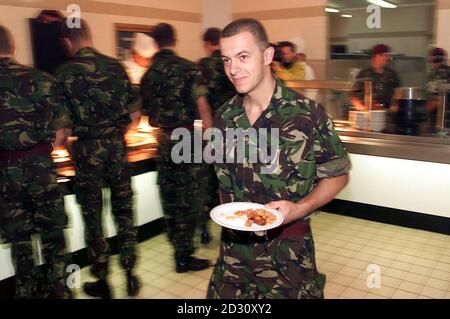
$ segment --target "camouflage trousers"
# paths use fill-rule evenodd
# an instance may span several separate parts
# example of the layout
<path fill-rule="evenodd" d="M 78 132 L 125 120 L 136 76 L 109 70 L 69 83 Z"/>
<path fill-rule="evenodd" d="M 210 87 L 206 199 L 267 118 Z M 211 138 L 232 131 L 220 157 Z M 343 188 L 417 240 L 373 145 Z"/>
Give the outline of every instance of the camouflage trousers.
<path fill-rule="evenodd" d="M 99 279 L 106 279 L 108 274 L 109 245 L 103 233 L 102 220 L 103 199 L 102 188 L 106 187 L 110 188 L 112 213 L 117 227 L 117 238 L 121 264 L 124 269 L 129 270 L 133 269 L 136 261 L 135 247 L 137 242 L 137 230 L 133 222 L 131 177 L 126 157 L 125 143 L 122 136 L 119 136 L 107 139 L 85 139 L 77 141 L 74 147 L 74 161 L 76 169 L 76 173 L 74 190 L 82 210 L 85 223 L 85 233 L 89 260 L 92 265 L 91 273 Z"/>
<path fill-rule="evenodd" d="M 63 230 L 67 225 L 67 217 L 64 210 L 63 198 L 56 182 L 56 172 L 51 157 L 40 156 L 32 159 L 9 161 L 0 164 L 0 237 L 11 244 L 12 259 L 15 266 L 16 298 L 64 298 L 66 256 Z M 41 267 L 35 266 L 33 255 L 33 247 L 31 237 L 34 233 L 40 235 L 42 246 L 42 253 L 45 264 Z"/>
<path fill-rule="evenodd" d="M 197 194 L 195 198 L 199 201 L 200 211 L 199 224 L 204 226 L 205 228 L 210 218 L 209 214 L 212 208 L 219 205 L 220 201 L 218 191 L 219 186 L 217 177 L 215 173 L 213 165 L 205 164 L 195 164 L 193 173 L 195 181 L 199 185 L 196 188 Z"/>
<path fill-rule="evenodd" d="M 158 178 L 158 182 L 160 189 L 160 194 L 168 236 L 174 247 L 176 259 L 188 257 L 193 254 L 195 249 L 193 239 L 197 225 L 200 219 L 204 220 L 204 216 L 215 203 L 217 196 L 217 187 L 212 189 L 210 185 L 214 183 L 211 167 L 204 164 L 174 163 L 171 158 L 171 150 L 174 143 L 163 136 L 160 140 L 160 145 L 158 149 L 159 157 L 157 161 Z"/>
<path fill-rule="evenodd" d="M 208 289 L 207 298 L 213 299 L 304 299 L 323 298 L 323 290 L 325 282 L 325 276 L 317 272 L 315 261 L 313 237 L 310 231 L 301 240 L 284 239 L 278 238 L 257 243 L 249 241 L 230 240 L 231 236 L 224 236 L 225 230 L 223 232 L 220 253 Z"/>

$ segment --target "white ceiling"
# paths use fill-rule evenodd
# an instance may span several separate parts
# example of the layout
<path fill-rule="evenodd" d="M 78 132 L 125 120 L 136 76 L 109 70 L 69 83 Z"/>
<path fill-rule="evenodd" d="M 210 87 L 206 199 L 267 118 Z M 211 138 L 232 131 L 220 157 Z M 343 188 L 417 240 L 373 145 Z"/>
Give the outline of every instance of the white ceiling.
<path fill-rule="evenodd" d="M 342 9 L 359 8 L 366 7 L 369 3 L 365 0 L 329 0 L 328 3 L 328 7 Z M 387 0 L 387 1 L 397 5 L 422 4 L 425 3 L 430 3 L 434 4 L 436 2 L 433 0 Z"/>

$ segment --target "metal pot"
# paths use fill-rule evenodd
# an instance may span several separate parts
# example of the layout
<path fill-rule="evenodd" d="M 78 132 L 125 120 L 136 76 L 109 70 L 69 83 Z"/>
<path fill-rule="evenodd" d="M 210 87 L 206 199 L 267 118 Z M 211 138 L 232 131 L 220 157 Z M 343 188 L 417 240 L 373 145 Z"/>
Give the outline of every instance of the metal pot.
<path fill-rule="evenodd" d="M 397 126 L 397 134 L 414 135 L 418 135 L 418 130 L 419 124 L 425 120 L 426 116 L 426 111 L 425 107 L 426 103 L 426 93 L 425 89 L 417 87 L 402 87 L 395 90 L 393 99 L 395 104 L 397 104 L 397 111 L 395 115 L 395 122 Z"/>

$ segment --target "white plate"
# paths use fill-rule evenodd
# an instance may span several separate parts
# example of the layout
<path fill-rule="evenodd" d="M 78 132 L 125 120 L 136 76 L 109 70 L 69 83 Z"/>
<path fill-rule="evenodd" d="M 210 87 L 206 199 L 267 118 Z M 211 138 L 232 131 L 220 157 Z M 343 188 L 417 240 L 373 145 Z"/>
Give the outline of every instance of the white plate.
<path fill-rule="evenodd" d="M 248 202 L 233 202 L 220 205 L 216 207 L 211 210 L 210 215 L 213 221 L 222 226 L 228 228 L 236 230 L 245 231 L 252 231 L 254 232 L 263 231 L 275 228 L 279 226 L 283 223 L 284 218 L 282 214 L 278 210 L 265 208 L 265 205 Z M 266 210 L 273 213 L 276 217 L 276 219 L 272 224 L 263 226 L 253 223 L 251 227 L 244 226 L 247 220 L 247 216 L 236 216 L 235 212 L 242 210 L 251 209 L 257 209 L 260 208 Z"/>

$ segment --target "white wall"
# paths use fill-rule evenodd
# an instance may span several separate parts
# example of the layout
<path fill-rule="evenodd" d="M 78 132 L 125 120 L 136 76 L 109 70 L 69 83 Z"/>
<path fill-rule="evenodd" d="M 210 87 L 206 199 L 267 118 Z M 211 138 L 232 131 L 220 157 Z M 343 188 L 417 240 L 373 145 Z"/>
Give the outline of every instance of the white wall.
<path fill-rule="evenodd" d="M 216 27 L 222 29 L 229 23 L 231 22 L 232 18 L 232 5 L 231 0 L 203 0 L 203 29 L 206 29 L 210 27 Z"/>
<path fill-rule="evenodd" d="M 379 43 L 384 43 L 390 46 L 394 53 L 399 53 L 411 56 L 426 56 L 430 44 L 432 40 L 431 36 L 434 32 L 433 28 L 434 6 L 428 5 L 400 7 L 394 9 L 381 9 L 381 28 L 369 28 L 367 25 L 367 19 L 371 14 L 362 9 L 346 10 L 354 16 L 351 18 L 343 18 L 336 14 L 329 14 L 330 24 L 330 35 L 331 43 L 336 44 L 347 44 L 351 53 L 361 50 L 370 48 Z M 344 37 L 348 39 L 345 41 L 335 41 L 334 39 L 341 39 Z"/>
<path fill-rule="evenodd" d="M 437 17 L 436 30 L 437 28 L 436 45 L 439 47 L 443 48 L 448 52 L 450 52 L 450 0 L 438 0 L 438 8 Z"/>
<path fill-rule="evenodd" d="M 337 198 L 350 201 L 398 209 L 450 218 L 450 208 L 449 204 L 450 194 L 450 164 L 443 164 L 363 155 L 351 154 L 352 169 L 350 173 L 350 181 L 346 188 L 339 194 Z"/>
<path fill-rule="evenodd" d="M 94 46 L 101 52 L 107 55 L 115 56 L 115 44 L 114 23 L 120 23 L 154 25 L 161 22 L 166 22 L 172 24 L 177 31 L 179 40 L 177 46 L 177 50 L 180 55 L 194 61 L 203 56 L 203 52 L 200 39 L 203 30 L 201 21 L 197 22 L 190 22 L 179 20 L 174 20 L 128 16 L 124 14 L 123 16 L 119 15 L 104 14 L 83 11 L 83 7 L 81 7 L 82 13 L 82 18 L 86 19 L 92 30 L 94 41 Z M 17 52 L 16 57 L 19 62 L 28 65 L 33 64 L 29 24 L 29 19 L 36 17 L 43 8 L 5 5 L 1 5 L 2 1 L 0 0 L 0 23 L 10 29 L 16 41 Z M 154 0 L 136 0 L 132 1 L 120 0 L 96 0 L 105 3 L 112 3 L 126 5 L 136 5 L 161 9 L 174 10 L 182 15 L 184 11 L 202 15 L 202 0 L 172 0 L 168 1 Z M 45 9 L 61 9 L 60 6 L 53 8 L 49 7 Z"/>

